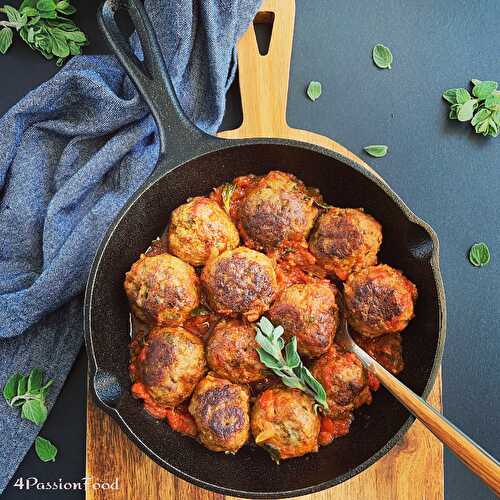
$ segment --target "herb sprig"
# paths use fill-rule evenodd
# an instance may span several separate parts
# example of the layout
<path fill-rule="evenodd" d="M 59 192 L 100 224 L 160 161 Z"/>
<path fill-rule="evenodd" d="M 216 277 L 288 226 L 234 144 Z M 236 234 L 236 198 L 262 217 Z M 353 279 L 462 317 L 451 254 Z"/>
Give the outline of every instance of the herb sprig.
<path fill-rule="evenodd" d="M 256 331 L 256 340 L 260 347 L 256 349 L 263 364 L 277 375 L 286 386 L 298 389 L 308 394 L 314 398 L 317 403 L 315 410 L 319 406 L 328 411 L 328 405 L 326 399 L 326 393 L 320 382 L 314 378 L 310 371 L 303 364 L 297 350 L 297 340 L 294 336 L 286 345 L 282 337 L 284 330 L 282 326 L 275 327 L 264 315 L 257 324 Z M 284 348 L 284 357 L 282 352 Z"/>
<path fill-rule="evenodd" d="M 45 402 L 49 387 L 53 384 L 53 380 L 49 380 L 43 383 L 43 372 L 37 368 L 33 368 L 28 375 L 17 373 L 11 376 L 6 383 L 3 389 L 3 395 L 8 404 L 12 407 L 21 407 L 21 417 L 31 421 L 38 425 L 43 424 L 47 417 L 47 409 Z"/>
<path fill-rule="evenodd" d="M 472 96 L 466 88 L 454 88 L 446 90 L 442 96 L 450 105 L 449 118 L 463 122 L 470 121 L 476 133 L 486 136 L 497 137 L 500 132 L 500 92 L 498 89 L 498 83 L 494 81 L 482 81 L 473 79 Z"/>
<path fill-rule="evenodd" d="M 70 4 L 69 0 L 23 0 L 18 9 L 8 5 L 4 5 L 0 12 L 6 15 L 7 19 L 0 21 L 0 53 L 5 54 L 13 42 L 13 30 L 17 31 L 23 40 L 34 50 L 38 51 L 48 60 L 56 58 L 57 65 L 61 65 L 68 56 L 81 54 L 81 47 L 88 44 L 86 36 L 68 17 L 76 12 L 76 8 Z"/>

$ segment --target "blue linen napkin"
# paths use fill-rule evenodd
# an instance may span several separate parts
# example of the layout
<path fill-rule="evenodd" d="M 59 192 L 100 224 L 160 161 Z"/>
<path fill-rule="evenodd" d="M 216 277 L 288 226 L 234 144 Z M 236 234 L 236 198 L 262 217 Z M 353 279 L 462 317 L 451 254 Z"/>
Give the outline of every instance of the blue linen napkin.
<path fill-rule="evenodd" d="M 116 60 L 111 56 L 74 57 L 56 76 L 29 94 L 0 119 L 0 357 L 0 387 L 14 371 L 27 372 L 34 367 L 43 369 L 47 377 L 55 380 L 47 403 L 51 407 L 82 344 L 82 294 L 94 253 L 102 236 L 118 211 L 153 171 L 158 157 L 159 143 L 155 124 L 146 106 Z M 184 111 L 201 128 L 208 132 L 216 132 L 223 117 L 226 91 L 234 78 L 236 42 L 253 18 L 261 0 L 146 0 L 146 7 L 155 28 L 169 73 Z M 0 397 L 0 493 L 4 489 L 40 429 L 36 425 L 23 419 Z"/>

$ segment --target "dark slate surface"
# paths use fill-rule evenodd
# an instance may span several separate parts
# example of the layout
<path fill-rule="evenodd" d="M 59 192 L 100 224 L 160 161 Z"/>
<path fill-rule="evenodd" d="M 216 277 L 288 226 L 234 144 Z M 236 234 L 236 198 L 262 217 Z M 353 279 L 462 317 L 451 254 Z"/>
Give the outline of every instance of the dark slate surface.
<path fill-rule="evenodd" d="M 390 153 L 385 159 L 368 159 L 414 211 L 434 227 L 441 241 L 441 259 L 448 303 L 448 330 L 443 367 L 445 414 L 495 456 L 500 456 L 499 427 L 500 404 L 498 384 L 500 259 L 500 233 L 497 215 L 500 211 L 500 139 L 484 139 L 473 134 L 468 126 L 449 121 L 440 95 L 445 88 L 466 85 L 470 78 L 500 80 L 500 60 L 498 56 L 498 28 L 500 21 L 500 3 L 495 0 L 468 3 L 451 1 L 402 2 L 395 0 L 378 0 L 359 2 L 318 0 L 312 2 L 298 2 L 290 85 L 288 119 L 291 126 L 313 130 L 332 137 L 358 154 L 366 144 L 381 143 L 389 145 Z M 85 357 L 82 352 L 44 429 L 44 435 L 62 444 L 59 458 L 55 463 L 41 464 L 31 451 L 13 478 L 36 476 L 41 481 L 74 481 L 84 476 L 85 390 Z M 28 91 L 51 76 L 58 69 L 18 42 L 8 55 L 0 57 L 2 88 L 0 95 L 0 115 Z M 447 500 L 465 499 L 488 500 L 494 495 L 447 451 L 445 466 L 445 494 Z M 103 53 L 104 43 L 98 34 L 94 18 L 97 1 L 88 0 L 78 18 L 92 42 L 86 53 Z M 485 269 L 472 268 L 465 256 L 471 243 L 486 240 L 492 251 L 492 263 Z M 83 498 L 83 492 L 23 492 L 12 486 L 13 481 L 2 497 L 8 499 L 32 498 L 43 499 Z M 392 71 L 380 71 L 371 64 L 371 49 L 378 41 L 392 48 L 395 60 Z M 323 82 L 323 95 L 315 104 L 304 98 L 304 89 L 311 79 Z M 241 119 L 236 92 L 232 91 L 225 127 L 230 129 Z"/>

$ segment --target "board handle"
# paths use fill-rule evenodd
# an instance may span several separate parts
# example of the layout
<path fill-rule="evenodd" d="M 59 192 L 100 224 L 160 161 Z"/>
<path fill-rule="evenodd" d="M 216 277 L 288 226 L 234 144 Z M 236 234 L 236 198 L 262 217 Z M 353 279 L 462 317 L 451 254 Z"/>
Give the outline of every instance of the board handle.
<path fill-rule="evenodd" d="M 286 119 L 290 67 L 295 17 L 295 0 L 263 0 L 255 19 L 256 23 L 272 23 L 271 37 L 267 54 L 260 55 L 253 23 L 238 42 L 238 58 L 239 80 L 243 117 L 242 125 L 234 130 L 219 132 L 218 137 L 229 139 L 268 137 L 288 139 L 315 144 L 331 150 L 357 163 L 384 182 L 380 175 L 359 157 L 337 142 L 328 137 L 310 131 L 293 128 L 288 125 Z"/>
<path fill-rule="evenodd" d="M 226 138 L 257 137 L 285 137 L 283 131 L 288 128 L 286 117 L 290 64 L 293 38 L 295 11 L 295 0 L 264 0 L 255 18 L 255 23 L 272 23 L 272 32 L 267 54 L 261 55 L 258 47 L 254 25 L 250 26 L 237 44 L 238 56 L 239 80 L 243 118 L 242 124 L 238 129 L 224 132 L 218 135 Z"/>

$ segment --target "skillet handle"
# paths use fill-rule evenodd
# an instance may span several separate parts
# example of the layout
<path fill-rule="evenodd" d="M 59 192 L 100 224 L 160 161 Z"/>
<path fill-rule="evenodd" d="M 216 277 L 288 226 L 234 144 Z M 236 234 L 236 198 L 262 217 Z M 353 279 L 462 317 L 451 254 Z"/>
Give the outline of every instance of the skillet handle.
<path fill-rule="evenodd" d="M 163 156 L 168 149 L 169 157 L 183 157 L 182 152 L 186 147 L 201 142 L 211 143 L 218 140 L 199 129 L 186 117 L 177 99 L 175 91 L 166 69 L 159 45 L 151 23 L 141 0 L 106 0 L 99 9 L 97 16 L 99 26 L 114 54 L 118 59 L 148 105 L 158 127 L 160 140 L 160 152 Z M 128 42 L 118 26 L 115 17 L 116 13 L 122 9 L 126 10 L 139 37 L 144 57 L 144 62 L 139 61 L 132 51 Z"/>

